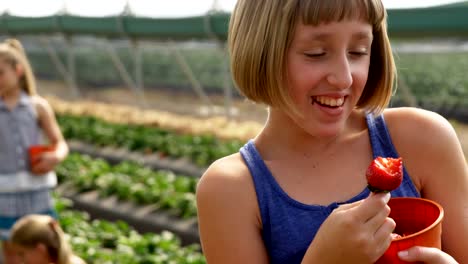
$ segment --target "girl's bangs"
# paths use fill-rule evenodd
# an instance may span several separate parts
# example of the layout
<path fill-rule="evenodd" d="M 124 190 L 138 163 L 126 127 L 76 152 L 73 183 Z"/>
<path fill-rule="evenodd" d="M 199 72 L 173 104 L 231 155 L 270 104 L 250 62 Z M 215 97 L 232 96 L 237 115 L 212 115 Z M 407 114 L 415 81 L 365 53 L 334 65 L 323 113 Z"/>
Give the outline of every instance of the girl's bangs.
<path fill-rule="evenodd" d="M 374 29 L 378 29 L 385 18 L 386 13 L 381 0 L 297 0 L 296 11 L 299 17 L 305 25 L 318 25 L 322 23 L 338 22 L 345 20 L 357 19 L 369 22 L 373 27 Z"/>

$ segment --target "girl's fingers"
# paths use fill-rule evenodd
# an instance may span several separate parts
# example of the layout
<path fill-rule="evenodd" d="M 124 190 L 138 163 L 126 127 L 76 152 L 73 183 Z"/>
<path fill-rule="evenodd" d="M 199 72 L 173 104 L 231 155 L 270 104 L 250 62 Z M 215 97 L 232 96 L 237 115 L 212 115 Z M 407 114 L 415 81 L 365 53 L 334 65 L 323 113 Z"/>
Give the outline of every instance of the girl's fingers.
<path fill-rule="evenodd" d="M 407 250 L 398 252 L 399 258 L 405 261 L 412 262 L 420 261 L 428 264 L 444 263 L 445 264 L 458 264 L 452 257 L 447 254 L 436 248 L 415 246 Z"/>
<path fill-rule="evenodd" d="M 363 222 L 367 222 L 369 221 L 381 213 L 382 209 L 386 211 L 387 204 L 390 199 L 390 193 L 385 193 L 373 194 L 373 192 L 370 196 L 365 199 L 356 208 L 352 208 L 358 215 L 357 219 L 359 219 Z"/>
<path fill-rule="evenodd" d="M 395 221 L 392 219 L 387 217 L 376 231 L 374 234 L 374 239 L 375 243 L 379 244 L 383 244 L 385 249 L 387 249 L 392 239 L 391 234 L 394 230 L 396 225 Z"/>
<path fill-rule="evenodd" d="M 353 203 L 345 204 L 343 204 L 338 207 L 338 210 L 348 210 L 356 207 L 360 205 L 364 200 L 360 200 Z"/>
<path fill-rule="evenodd" d="M 390 207 L 387 205 L 386 205 L 382 208 L 380 208 L 375 215 L 369 218 L 369 219 L 364 223 L 370 227 L 368 228 L 375 230 L 377 233 L 377 231 L 382 225 L 386 218 L 389 216 L 390 212 Z"/>

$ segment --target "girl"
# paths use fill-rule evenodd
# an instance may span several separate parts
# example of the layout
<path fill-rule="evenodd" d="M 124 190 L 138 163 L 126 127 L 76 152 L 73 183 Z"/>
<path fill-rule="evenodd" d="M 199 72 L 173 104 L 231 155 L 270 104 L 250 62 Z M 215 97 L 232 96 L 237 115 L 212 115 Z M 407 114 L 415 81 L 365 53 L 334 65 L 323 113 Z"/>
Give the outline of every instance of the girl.
<path fill-rule="evenodd" d="M 2 245 L 7 263 L 11 254 L 7 240 L 9 231 L 14 222 L 22 216 L 33 213 L 53 214 L 50 189 L 56 185 L 56 177 L 53 171 L 54 167 L 65 158 L 68 153 L 68 147 L 62 135 L 51 108 L 45 99 L 36 94 L 35 78 L 20 42 L 14 39 L 8 39 L 0 44 L 0 238 L 5 241 Z M 32 145 L 49 144 L 54 150 L 41 154 L 31 161 L 27 151 Z"/>
<path fill-rule="evenodd" d="M 63 231 L 56 220 L 49 216 L 45 215 L 29 215 L 19 219 L 12 228 L 11 237 L 12 246 L 16 253 L 20 262 L 26 264 L 86 264 L 83 260 L 77 256 L 73 255 L 69 245 L 65 238 L 65 235 Z"/>
<path fill-rule="evenodd" d="M 390 194 L 371 195 L 366 186 L 365 172 L 372 159 L 378 156 L 403 158 L 405 166 L 403 184 L 390 195 L 428 198 L 441 204 L 445 210 L 442 239 L 443 251 L 418 246 L 399 253 L 400 259 L 430 263 L 456 263 L 454 258 L 463 263 L 468 262 L 468 167 L 459 142 L 451 125 L 441 116 L 429 111 L 408 108 L 386 109 L 392 94 L 395 71 L 391 48 L 386 29 L 386 12 L 380 0 L 239 0 L 231 16 L 228 39 L 233 78 L 241 92 L 249 99 L 269 106 L 269 115 L 262 131 L 237 153 L 214 162 L 200 180 L 197 191 L 199 225 L 202 247 L 208 263 L 289 263 L 375 263 L 389 246 L 395 222 L 388 217 Z"/>

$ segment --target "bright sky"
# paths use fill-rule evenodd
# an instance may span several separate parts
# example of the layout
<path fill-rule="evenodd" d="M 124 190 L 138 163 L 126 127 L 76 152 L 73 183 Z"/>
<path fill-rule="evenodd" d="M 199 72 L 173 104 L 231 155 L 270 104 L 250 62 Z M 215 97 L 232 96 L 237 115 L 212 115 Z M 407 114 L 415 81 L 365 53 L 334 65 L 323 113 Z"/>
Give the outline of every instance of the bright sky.
<path fill-rule="evenodd" d="M 214 1 L 218 1 L 218 7 L 226 11 L 231 11 L 237 0 L 33 0 L 0 0 L 0 14 L 7 11 L 11 14 L 21 16 L 44 16 L 54 14 L 65 8 L 71 14 L 87 16 L 103 16 L 120 14 L 124 8 L 127 1 L 133 13 L 143 16 L 158 17 L 178 17 L 199 15 L 203 14 L 212 7 Z M 434 5 L 457 2 L 462 0 L 382 0 L 387 8 L 400 8 L 423 7 Z"/>

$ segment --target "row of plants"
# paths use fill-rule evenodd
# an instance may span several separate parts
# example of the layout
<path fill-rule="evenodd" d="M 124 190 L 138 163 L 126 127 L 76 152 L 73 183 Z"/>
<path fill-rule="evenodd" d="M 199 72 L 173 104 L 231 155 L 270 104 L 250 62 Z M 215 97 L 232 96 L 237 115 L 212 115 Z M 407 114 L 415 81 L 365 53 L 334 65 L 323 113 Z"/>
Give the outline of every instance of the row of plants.
<path fill-rule="evenodd" d="M 463 99 L 468 97 L 468 79 L 464 71 L 468 66 L 468 52 L 400 53 L 396 51 L 396 62 L 399 73 L 399 77 L 408 86 L 411 93 L 416 99 L 419 105 L 431 108 L 450 107 L 455 108 L 468 107 L 468 101 Z M 191 90 L 191 85 L 174 58 L 174 54 L 169 49 L 161 48 L 152 48 L 143 51 L 143 72 L 145 87 L 169 87 L 173 90 L 180 91 L 186 91 Z M 207 47 L 198 47 L 182 48 L 181 52 L 194 74 L 207 91 L 222 93 L 225 78 L 223 65 L 226 61 L 224 54 L 219 50 Z M 108 55 L 101 50 L 85 45 L 76 49 L 76 64 L 77 80 L 80 85 L 104 86 L 123 83 L 114 67 L 109 67 L 112 63 Z M 39 76 L 60 80 L 62 79 L 46 53 L 40 50 L 32 50 L 29 55 L 32 64 Z M 116 49 L 123 62 L 131 73 L 134 66 L 130 51 L 126 48 Z M 405 104 L 404 93 L 398 91 L 394 100 L 395 104 Z M 66 59 L 66 54 L 60 53 L 61 58 Z"/>
<path fill-rule="evenodd" d="M 119 200 L 126 201 L 130 201 L 140 205 L 145 205 L 149 204 L 153 205 L 158 209 L 164 210 L 171 214 L 185 219 L 196 217 L 197 211 L 195 197 L 195 191 L 198 178 L 172 174 L 172 172 L 163 170 L 155 171 L 134 162 L 126 161 L 114 166 L 102 159 L 94 159 L 89 156 L 75 153 L 71 153 L 63 162 L 56 167 L 56 172 L 60 183 L 66 182 L 72 185 L 80 193 L 94 190 L 98 190 L 100 197 L 116 196 Z"/>
<path fill-rule="evenodd" d="M 187 246 L 182 246 L 181 241 L 177 236 L 170 232 L 164 230 L 161 234 L 151 233 L 140 234 L 123 221 L 112 222 L 98 219 L 91 220 L 88 214 L 84 212 L 71 210 L 71 201 L 61 198 L 55 198 L 55 205 L 61 226 L 69 237 L 70 244 L 76 255 L 80 256 L 88 263 L 111 264 L 115 263 L 124 264 L 206 264 L 205 258 L 201 252 L 199 244 L 194 244 Z"/>
<path fill-rule="evenodd" d="M 111 146 L 123 148 L 133 151 L 138 151 L 146 153 L 157 153 L 162 157 L 181 158 L 185 158 L 192 162 L 200 167 L 205 167 L 215 160 L 224 156 L 237 152 L 244 142 L 238 140 L 222 140 L 212 135 L 185 135 L 179 134 L 160 128 L 137 125 L 116 124 L 104 121 L 92 116 L 78 116 L 59 114 L 57 119 L 66 140 L 77 140 L 99 146 Z"/>
<path fill-rule="evenodd" d="M 156 127 L 182 134 L 203 135 L 209 134 L 221 139 L 237 139 L 245 141 L 255 137 L 262 128 L 262 124 L 254 121 L 237 120 L 222 116 L 200 117 L 179 114 L 153 109 L 143 109 L 136 107 L 122 104 L 110 103 L 88 100 L 64 100 L 55 96 L 45 96 L 52 107 L 55 113 L 63 115 L 86 116 L 92 116 L 111 123 L 124 124 L 132 124 Z"/>

